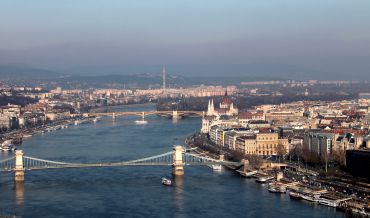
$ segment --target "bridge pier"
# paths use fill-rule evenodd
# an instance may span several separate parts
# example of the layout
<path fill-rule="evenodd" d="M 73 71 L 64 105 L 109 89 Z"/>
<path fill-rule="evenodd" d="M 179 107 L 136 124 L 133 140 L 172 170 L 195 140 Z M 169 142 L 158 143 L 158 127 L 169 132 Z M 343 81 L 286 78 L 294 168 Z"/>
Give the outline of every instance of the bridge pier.
<path fill-rule="evenodd" d="M 182 156 L 184 151 L 183 147 L 178 145 L 175 145 L 174 148 L 173 161 L 172 170 L 172 174 L 176 176 L 179 176 L 184 175 L 184 164 Z"/>
<path fill-rule="evenodd" d="M 22 150 L 17 150 L 15 153 L 16 156 L 15 161 L 15 166 L 14 173 L 15 171 L 15 176 L 14 178 L 15 182 L 23 182 L 25 178 L 24 179 L 25 171 L 23 163 L 23 154 Z"/>
<path fill-rule="evenodd" d="M 115 121 L 116 119 L 115 113 L 113 111 L 112 116 L 112 120 Z"/>
<path fill-rule="evenodd" d="M 172 118 L 174 119 L 178 119 L 181 117 L 178 115 L 178 111 L 176 110 L 177 111 L 172 111 Z"/>

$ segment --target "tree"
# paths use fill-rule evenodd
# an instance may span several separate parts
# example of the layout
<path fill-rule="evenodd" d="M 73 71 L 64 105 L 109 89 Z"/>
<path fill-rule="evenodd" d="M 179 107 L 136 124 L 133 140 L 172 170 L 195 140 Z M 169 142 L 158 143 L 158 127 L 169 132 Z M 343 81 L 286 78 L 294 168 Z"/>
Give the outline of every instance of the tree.
<path fill-rule="evenodd" d="M 260 157 L 256 155 L 252 154 L 253 155 L 246 155 L 246 158 L 249 162 L 251 167 L 256 168 L 254 169 L 258 169 L 262 166 L 263 162 L 263 159 Z"/>
<path fill-rule="evenodd" d="M 295 158 L 298 162 L 299 164 L 302 158 L 302 155 L 303 151 L 302 144 L 295 144 L 289 152 L 290 157 L 293 157 L 294 160 Z"/>
<path fill-rule="evenodd" d="M 321 157 L 321 160 L 325 167 L 325 171 L 327 174 L 328 170 L 328 165 L 330 158 L 330 154 L 327 153 L 329 152 L 326 152 L 322 153 L 320 157 Z"/>
<path fill-rule="evenodd" d="M 345 166 L 346 158 L 346 151 L 347 150 L 339 148 L 341 149 L 337 149 L 333 150 L 333 160 L 340 164 L 340 165 Z"/>
<path fill-rule="evenodd" d="M 309 148 L 304 147 L 302 150 L 302 157 L 305 163 L 307 164 L 307 163 L 312 165 L 316 166 L 316 165 L 321 163 L 320 157 L 317 153 L 313 152 L 311 152 L 307 149 Z"/>
<path fill-rule="evenodd" d="M 287 154 L 287 150 L 283 144 L 278 144 L 276 148 L 276 152 L 279 158 L 279 162 L 280 162 L 280 158 L 285 156 Z"/>

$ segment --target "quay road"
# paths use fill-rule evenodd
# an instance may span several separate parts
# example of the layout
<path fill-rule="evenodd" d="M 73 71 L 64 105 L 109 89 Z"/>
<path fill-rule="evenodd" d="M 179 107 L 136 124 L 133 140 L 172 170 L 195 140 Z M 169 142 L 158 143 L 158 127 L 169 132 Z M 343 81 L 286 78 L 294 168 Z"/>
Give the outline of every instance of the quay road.
<path fill-rule="evenodd" d="M 82 121 L 85 120 L 90 120 L 90 118 L 83 117 L 79 117 L 75 116 L 77 117 L 71 117 L 71 118 L 54 121 L 45 122 L 45 123 L 31 127 L 26 127 L 19 129 L 15 129 L 13 130 L 0 133 L 0 139 L 3 141 L 10 139 L 14 141 L 12 142 L 18 144 L 22 143 L 23 138 L 29 137 L 30 136 L 37 132 L 41 132 L 44 131 L 49 128 L 53 128 L 62 125 L 66 125 L 78 120 Z"/>

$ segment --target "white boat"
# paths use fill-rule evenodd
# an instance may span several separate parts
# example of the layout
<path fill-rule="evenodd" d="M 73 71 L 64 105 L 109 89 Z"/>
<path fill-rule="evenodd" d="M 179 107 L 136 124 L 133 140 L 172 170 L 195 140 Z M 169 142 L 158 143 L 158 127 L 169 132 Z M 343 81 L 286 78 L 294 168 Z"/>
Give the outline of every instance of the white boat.
<path fill-rule="evenodd" d="M 171 186 L 172 185 L 172 181 L 169 179 L 163 177 L 162 180 L 162 184 L 167 186 Z"/>
<path fill-rule="evenodd" d="M 29 138 L 33 136 L 30 134 L 24 134 L 23 133 L 22 138 Z"/>
<path fill-rule="evenodd" d="M 319 204 L 332 207 L 336 208 L 338 205 L 336 201 L 334 200 L 332 200 L 321 198 L 318 199 Z"/>
<path fill-rule="evenodd" d="M 11 140 L 8 140 L 4 141 L 1 145 L 0 149 L 2 150 L 0 151 L 11 151 L 15 150 L 15 146 L 13 145 Z"/>
<path fill-rule="evenodd" d="M 253 171 L 245 171 L 247 172 L 241 171 L 236 171 L 239 172 L 241 176 L 248 178 L 250 178 L 254 175 L 258 173 L 258 171 L 257 170 Z"/>
<path fill-rule="evenodd" d="M 137 120 L 134 122 L 138 125 L 144 125 L 148 123 L 149 122 L 145 121 L 145 116 L 143 113 L 142 118 L 141 120 Z"/>
<path fill-rule="evenodd" d="M 94 124 L 95 123 L 101 120 L 101 117 L 99 115 L 97 118 L 96 116 L 93 120 Z"/>
<path fill-rule="evenodd" d="M 270 183 L 268 187 L 268 191 L 270 192 L 277 193 L 285 193 L 286 191 L 286 186 L 285 188 L 284 184 L 277 182 L 273 182 L 275 183 Z"/>
<path fill-rule="evenodd" d="M 309 201 L 312 202 L 317 202 L 319 201 L 319 197 L 321 196 L 317 195 L 312 195 L 302 194 L 301 196 L 303 200 Z"/>
<path fill-rule="evenodd" d="M 302 195 L 300 193 L 292 191 L 291 192 L 290 190 L 289 195 L 291 199 L 300 200 L 302 199 Z"/>
<path fill-rule="evenodd" d="M 135 124 L 140 125 L 144 125 L 148 123 L 147 121 L 143 120 L 137 120 L 136 119 Z"/>
<path fill-rule="evenodd" d="M 273 179 L 275 177 L 271 176 L 265 176 L 261 177 L 259 177 L 255 180 L 257 181 L 255 182 L 264 183 L 268 181 Z"/>
<path fill-rule="evenodd" d="M 222 171 L 222 165 L 218 164 L 219 165 L 211 165 L 210 167 L 215 171 Z"/>

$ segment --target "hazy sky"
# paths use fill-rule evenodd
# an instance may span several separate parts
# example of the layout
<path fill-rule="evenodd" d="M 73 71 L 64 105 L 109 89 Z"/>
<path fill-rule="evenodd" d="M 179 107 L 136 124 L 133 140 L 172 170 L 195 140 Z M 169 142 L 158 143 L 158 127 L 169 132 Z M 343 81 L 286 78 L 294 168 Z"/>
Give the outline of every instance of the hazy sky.
<path fill-rule="evenodd" d="M 232 74 L 236 75 L 251 74 L 260 72 L 278 76 L 286 71 L 315 74 L 360 76 L 370 79 L 370 0 L 134 0 L 130 1 L 120 0 L 53 0 L 0 0 L 0 64 L 23 64 L 57 70 L 61 72 L 76 73 L 137 73 L 161 71 L 160 66 L 167 65 L 170 71 L 190 75 Z"/>

